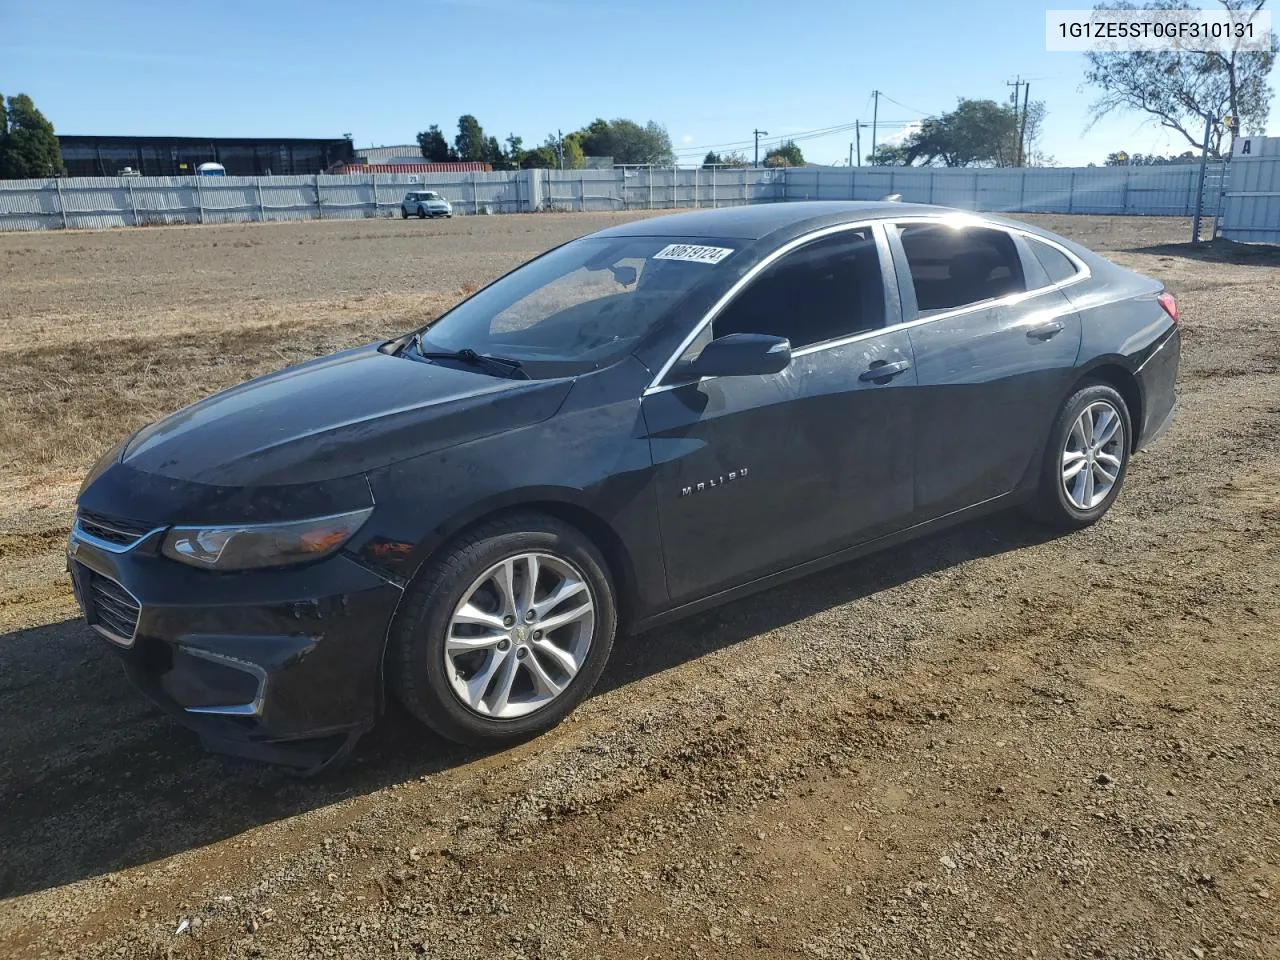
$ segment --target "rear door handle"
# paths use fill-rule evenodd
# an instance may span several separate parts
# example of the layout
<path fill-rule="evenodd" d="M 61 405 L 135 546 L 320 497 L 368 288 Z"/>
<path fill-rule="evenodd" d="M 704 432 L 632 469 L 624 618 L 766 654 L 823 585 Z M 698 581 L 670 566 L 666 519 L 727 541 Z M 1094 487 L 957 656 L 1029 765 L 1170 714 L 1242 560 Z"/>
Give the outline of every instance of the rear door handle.
<path fill-rule="evenodd" d="M 1027 332 L 1027 337 L 1034 340 L 1047 341 L 1064 330 L 1064 323 L 1055 320 L 1044 323 L 1031 328 Z"/>
<path fill-rule="evenodd" d="M 895 377 L 906 371 L 910 368 L 910 363 L 904 359 L 891 362 L 882 360 L 872 362 L 867 370 L 863 371 L 859 376 L 860 381 L 882 384 L 888 383 Z"/>

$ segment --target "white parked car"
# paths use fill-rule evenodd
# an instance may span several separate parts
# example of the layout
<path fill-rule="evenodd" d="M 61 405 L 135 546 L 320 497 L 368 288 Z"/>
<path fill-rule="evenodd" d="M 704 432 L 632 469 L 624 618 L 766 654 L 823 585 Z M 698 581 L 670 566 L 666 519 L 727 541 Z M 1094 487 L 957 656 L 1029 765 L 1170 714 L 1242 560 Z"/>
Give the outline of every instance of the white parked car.
<path fill-rule="evenodd" d="M 451 218 L 453 214 L 451 204 L 439 194 L 433 191 L 415 191 L 407 193 L 401 204 L 402 218 L 406 219 L 414 214 L 420 218 L 429 218 L 442 217 Z"/>

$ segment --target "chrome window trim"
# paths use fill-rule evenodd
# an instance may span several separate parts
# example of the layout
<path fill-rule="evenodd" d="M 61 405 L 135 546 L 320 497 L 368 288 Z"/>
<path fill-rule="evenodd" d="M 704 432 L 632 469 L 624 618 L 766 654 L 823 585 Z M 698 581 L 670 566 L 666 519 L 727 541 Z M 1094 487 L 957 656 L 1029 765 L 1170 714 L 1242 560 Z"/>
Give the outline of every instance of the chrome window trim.
<path fill-rule="evenodd" d="M 965 225 L 1000 231 L 1010 234 L 1041 241 L 1062 252 L 1076 268 L 1077 273 L 1066 280 L 996 298 L 976 302 L 952 309 L 933 313 L 926 317 L 918 317 L 897 326 L 906 327 L 999 306 L 1011 305 L 1048 291 L 1058 290 L 1089 278 L 1092 274 L 1088 264 L 1061 244 L 1024 229 L 991 222 L 975 215 L 962 213 L 957 215 L 892 217 L 885 220 L 894 226 L 911 223 L 920 223 L 960 221 Z"/>
<path fill-rule="evenodd" d="M 257 682 L 257 690 L 252 701 L 247 703 L 222 706 L 183 707 L 185 712 L 195 714 L 252 717 L 257 717 L 261 715 L 265 698 L 265 690 L 267 682 L 267 674 L 264 668 L 253 662 L 187 645 L 179 645 L 178 649 L 192 656 L 235 669 L 253 676 Z"/>
<path fill-rule="evenodd" d="M 696 381 L 665 384 L 661 383 L 682 355 L 727 304 L 761 272 L 778 259 L 805 243 L 847 230 L 870 228 L 878 232 L 887 231 L 887 226 L 909 223 L 944 223 L 960 220 L 966 225 L 996 230 L 1041 241 L 1062 252 L 1077 267 L 1077 274 L 1063 281 L 1015 293 L 1002 298 L 987 300 L 854 334 L 846 337 L 807 346 L 792 352 L 793 358 L 843 346 L 856 341 L 994 307 L 1012 305 L 1050 291 L 1059 290 L 1090 278 L 1092 274 L 1088 264 L 1060 243 L 1025 229 L 992 222 L 974 214 L 961 213 L 951 214 L 893 216 L 888 215 L 821 228 L 787 242 L 754 266 L 712 305 L 654 376 L 642 396 L 673 389 Z M 697 382 L 718 378 L 702 377 Z"/>

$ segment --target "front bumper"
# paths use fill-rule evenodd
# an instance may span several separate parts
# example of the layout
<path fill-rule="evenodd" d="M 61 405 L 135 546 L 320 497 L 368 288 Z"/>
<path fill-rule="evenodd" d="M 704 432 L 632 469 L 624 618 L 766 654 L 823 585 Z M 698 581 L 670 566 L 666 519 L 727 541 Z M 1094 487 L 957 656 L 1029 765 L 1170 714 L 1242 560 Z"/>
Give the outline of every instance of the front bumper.
<path fill-rule="evenodd" d="M 157 529 L 124 546 L 101 539 L 79 522 L 68 541 L 68 566 L 76 596 L 89 623 L 122 658 L 130 678 L 151 698 L 195 731 L 211 749 L 307 768 L 320 766 L 374 724 L 381 708 L 381 662 L 387 628 L 402 588 L 342 553 L 302 567 L 220 574 L 187 567 L 158 554 L 164 529 Z"/>

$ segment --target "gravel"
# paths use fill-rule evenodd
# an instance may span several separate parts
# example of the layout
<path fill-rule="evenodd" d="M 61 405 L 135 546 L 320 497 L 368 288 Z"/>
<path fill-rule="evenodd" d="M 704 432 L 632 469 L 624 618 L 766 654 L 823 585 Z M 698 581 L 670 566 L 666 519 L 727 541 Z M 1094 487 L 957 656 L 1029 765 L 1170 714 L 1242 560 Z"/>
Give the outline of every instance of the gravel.
<path fill-rule="evenodd" d="M 618 643 L 599 691 L 556 731 L 512 749 L 482 755 L 440 742 L 394 711 L 339 774 L 320 782 L 292 780 L 274 770 L 213 757 L 126 686 L 111 655 L 74 617 L 48 535 L 66 520 L 56 496 L 35 520 L 15 506 L 0 536 L 28 537 L 0 557 L 5 567 L 0 658 L 0 955 L 20 957 L 344 957 L 524 958 L 805 956 L 818 958 L 987 957 L 1280 957 L 1280 628 L 1280 381 L 1276 259 L 1225 248 L 1186 249 L 1183 221 L 1058 217 L 1039 221 L 1166 281 L 1180 295 L 1186 334 L 1179 417 L 1169 435 L 1134 463 L 1119 503 L 1099 525 L 1055 538 L 1011 514 L 964 526 Z M 366 266 L 380 286 L 406 244 L 430 245 L 432 273 L 479 282 L 566 235 L 598 228 L 604 218 L 527 216 L 460 221 L 425 224 L 324 224 L 0 238 L 0 253 L 38 243 L 45 285 L 78 288 L 77 263 L 126 262 L 144 291 L 175 266 L 144 251 L 240 240 L 258 242 L 241 273 L 202 281 L 194 266 L 175 283 L 195 318 L 268 285 L 283 315 L 312 301 L 289 275 L 299 240 L 341 260 L 308 296 L 332 296 Z"/>

